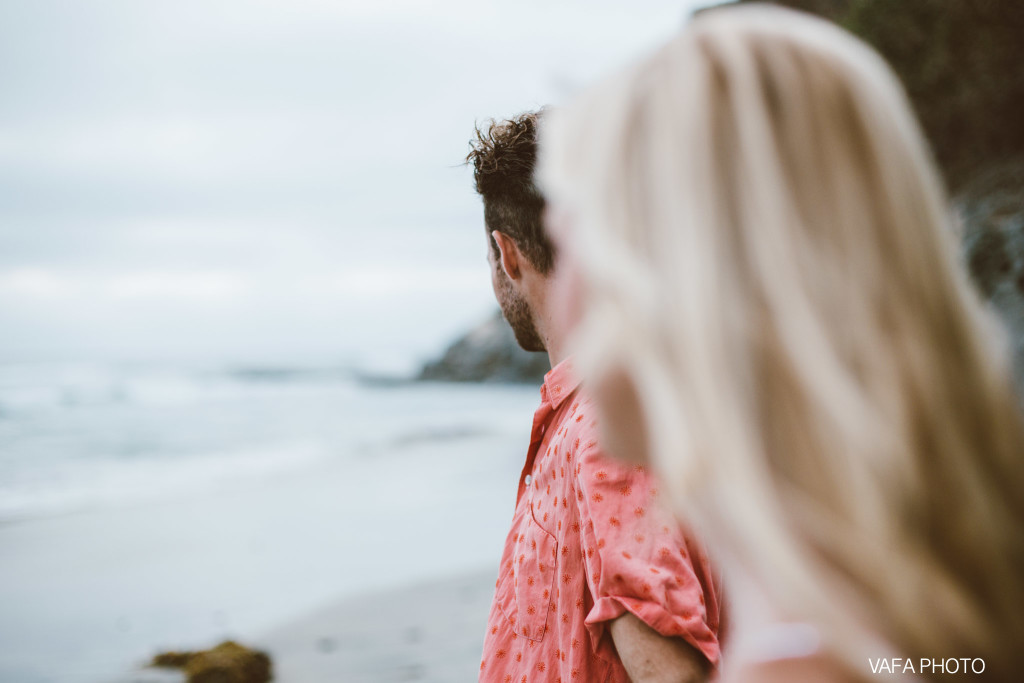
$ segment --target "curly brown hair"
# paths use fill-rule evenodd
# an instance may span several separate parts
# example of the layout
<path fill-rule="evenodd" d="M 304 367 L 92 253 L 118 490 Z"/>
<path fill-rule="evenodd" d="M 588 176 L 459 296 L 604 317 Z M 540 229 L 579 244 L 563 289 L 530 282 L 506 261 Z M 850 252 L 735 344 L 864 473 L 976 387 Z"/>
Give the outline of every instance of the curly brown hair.
<path fill-rule="evenodd" d="M 484 131 L 478 124 L 466 160 L 473 165 L 476 191 L 483 197 L 485 226 L 489 236 L 493 230 L 500 230 L 511 238 L 534 267 L 544 274 L 548 273 L 554 265 L 554 248 L 544 231 L 542 221 L 545 200 L 534 184 L 533 177 L 537 154 L 537 129 L 543 110 L 523 113 L 506 120 L 486 122 Z M 498 253 L 497 246 L 492 236 L 488 238 L 494 254 Z"/>

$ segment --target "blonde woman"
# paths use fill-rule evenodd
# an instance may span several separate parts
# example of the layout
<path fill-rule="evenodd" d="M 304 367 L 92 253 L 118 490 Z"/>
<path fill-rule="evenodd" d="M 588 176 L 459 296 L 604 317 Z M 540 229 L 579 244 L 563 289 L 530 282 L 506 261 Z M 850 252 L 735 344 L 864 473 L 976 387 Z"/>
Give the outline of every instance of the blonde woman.
<path fill-rule="evenodd" d="M 1024 438 L 1003 349 L 995 342 L 954 256 L 946 199 L 904 94 L 892 73 L 872 50 L 837 27 L 797 12 L 754 6 L 705 12 L 648 59 L 598 85 L 567 108 L 553 112 L 543 137 L 539 178 L 551 202 L 551 229 L 568 272 L 561 297 L 565 318 L 577 320 L 577 364 L 599 400 L 608 450 L 646 453 L 679 515 L 696 524 L 725 569 L 737 628 L 723 659 L 737 681 L 866 681 L 881 678 L 1024 680 Z"/>

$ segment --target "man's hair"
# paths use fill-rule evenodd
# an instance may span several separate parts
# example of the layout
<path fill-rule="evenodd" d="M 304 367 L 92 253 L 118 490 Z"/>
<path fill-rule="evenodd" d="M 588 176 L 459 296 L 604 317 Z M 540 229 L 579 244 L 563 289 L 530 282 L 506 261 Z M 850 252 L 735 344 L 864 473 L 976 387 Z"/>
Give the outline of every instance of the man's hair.
<path fill-rule="evenodd" d="M 544 110 L 527 112 L 504 121 L 490 120 L 486 125 L 486 131 L 477 126 L 466 161 L 473 165 L 476 191 L 483 197 L 485 222 L 491 247 L 498 254 L 497 246 L 490 233 L 497 229 L 509 236 L 535 268 L 546 275 L 554 265 L 554 248 L 544 231 L 542 221 L 545 200 L 534 184 L 533 177 L 537 154 L 537 127 Z"/>

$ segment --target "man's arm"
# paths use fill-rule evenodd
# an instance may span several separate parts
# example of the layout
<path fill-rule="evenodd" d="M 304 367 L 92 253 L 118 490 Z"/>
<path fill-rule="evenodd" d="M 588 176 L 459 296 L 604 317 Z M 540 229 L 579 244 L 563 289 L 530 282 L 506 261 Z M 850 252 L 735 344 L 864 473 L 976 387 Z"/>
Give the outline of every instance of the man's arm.
<path fill-rule="evenodd" d="M 620 658 L 633 683 L 702 683 L 708 680 L 710 667 L 704 655 L 680 637 L 664 637 L 631 613 L 627 612 L 609 623 L 609 630 Z"/>

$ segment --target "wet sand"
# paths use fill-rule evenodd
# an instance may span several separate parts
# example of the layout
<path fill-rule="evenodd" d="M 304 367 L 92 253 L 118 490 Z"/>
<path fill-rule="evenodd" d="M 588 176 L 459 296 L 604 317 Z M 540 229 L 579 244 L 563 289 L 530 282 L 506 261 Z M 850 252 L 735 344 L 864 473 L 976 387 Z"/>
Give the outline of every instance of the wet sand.
<path fill-rule="evenodd" d="M 494 586 L 495 568 L 447 579 L 420 583 L 367 595 L 344 599 L 274 629 L 244 645 L 266 651 L 273 659 L 274 681 L 280 683 L 398 683 L 402 682 L 455 683 L 476 681 L 487 617 Z M 184 678 L 179 672 L 140 668 L 114 683 L 182 683 Z"/>
<path fill-rule="evenodd" d="M 331 681 L 388 683 L 410 681 L 433 683 L 454 683 L 477 680 L 486 622 L 494 588 L 495 568 L 451 579 L 419 584 L 383 593 L 344 600 L 271 632 L 259 644 L 273 657 L 276 680 L 286 683 L 325 683 Z"/>

